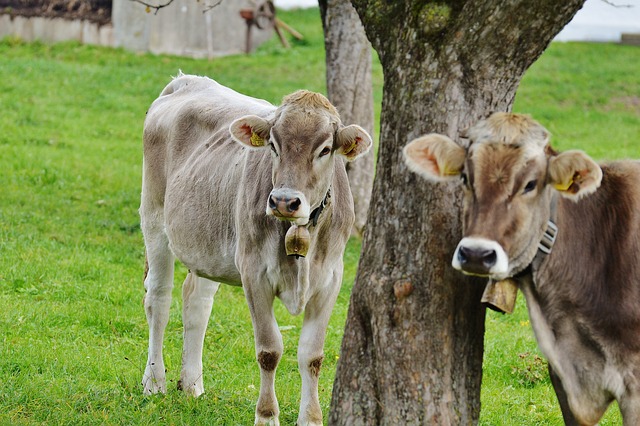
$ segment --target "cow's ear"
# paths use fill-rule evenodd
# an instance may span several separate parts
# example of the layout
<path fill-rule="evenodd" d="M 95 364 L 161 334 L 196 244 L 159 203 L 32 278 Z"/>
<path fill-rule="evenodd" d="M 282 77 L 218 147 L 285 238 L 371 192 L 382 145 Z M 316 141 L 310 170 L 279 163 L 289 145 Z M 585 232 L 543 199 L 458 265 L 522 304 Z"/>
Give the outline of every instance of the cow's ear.
<path fill-rule="evenodd" d="M 233 139 L 237 142 L 252 148 L 260 148 L 265 146 L 270 130 L 271 126 L 270 122 L 256 115 L 248 115 L 235 120 L 231 124 L 229 130 Z"/>
<path fill-rule="evenodd" d="M 594 192 L 600 186 L 602 178 L 602 171 L 598 164 L 582 151 L 573 150 L 564 152 L 550 158 L 549 171 L 549 179 L 554 188 L 560 192 L 564 197 L 572 199 L 576 201 L 584 196 Z"/>
<path fill-rule="evenodd" d="M 435 181 L 443 181 L 450 180 L 459 176 L 463 169 L 466 156 L 466 150 L 449 138 L 443 135 L 435 134 L 429 134 L 414 140 L 407 144 L 403 150 L 405 162 L 409 169 L 428 180 Z"/>
<path fill-rule="evenodd" d="M 347 161 L 352 161 L 364 154 L 371 148 L 372 144 L 371 136 L 361 127 L 357 125 L 350 125 L 345 127 L 341 127 L 336 134 L 337 149 L 336 152 L 346 157 Z"/>

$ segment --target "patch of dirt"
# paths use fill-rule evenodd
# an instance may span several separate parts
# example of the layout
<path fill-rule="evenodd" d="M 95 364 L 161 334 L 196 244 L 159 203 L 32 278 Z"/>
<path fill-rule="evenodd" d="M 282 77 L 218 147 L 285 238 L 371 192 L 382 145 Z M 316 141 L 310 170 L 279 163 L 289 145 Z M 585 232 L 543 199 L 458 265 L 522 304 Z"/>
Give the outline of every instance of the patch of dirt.
<path fill-rule="evenodd" d="M 635 113 L 640 115 L 640 97 L 636 96 L 625 96 L 621 97 L 617 97 L 610 100 L 610 104 L 620 106 L 624 109 Z"/>
<path fill-rule="evenodd" d="M 87 20 L 102 25 L 111 23 L 112 0 L 0 0 L 0 14 L 10 15 L 12 18 L 16 16 L 33 17 L 62 18 L 70 20 Z"/>

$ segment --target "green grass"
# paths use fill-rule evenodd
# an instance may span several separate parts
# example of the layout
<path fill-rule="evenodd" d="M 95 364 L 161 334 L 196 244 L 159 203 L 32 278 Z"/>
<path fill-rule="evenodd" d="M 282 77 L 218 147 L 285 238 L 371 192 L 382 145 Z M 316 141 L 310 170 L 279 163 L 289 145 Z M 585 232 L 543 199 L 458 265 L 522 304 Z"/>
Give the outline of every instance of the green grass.
<path fill-rule="evenodd" d="M 531 114 L 555 135 L 552 141 L 559 149 L 581 148 L 597 159 L 612 159 L 639 156 L 640 133 L 638 127 L 640 112 L 640 78 L 637 71 L 640 64 L 640 51 L 637 47 L 608 44 L 570 43 L 565 44 L 558 43 L 552 45 L 532 67 L 524 78 L 514 106 L 514 110 Z"/>
<path fill-rule="evenodd" d="M 322 32 L 317 9 L 282 13 L 281 17 L 305 35 L 304 41 L 285 51 L 275 38 L 253 54 L 206 60 L 134 54 L 123 51 L 66 43 L 49 45 L 6 39 L 0 43 L 0 296 L 0 424 L 251 424 L 259 381 L 250 320 L 241 289 L 224 286 L 218 292 L 205 343 L 204 377 L 207 394 L 195 401 L 174 390 L 179 376 L 181 343 L 180 285 L 187 271 L 177 268 L 172 310 L 164 347 L 170 390 L 166 396 L 143 397 L 139 384 L 146 359 L 147 325 L 142 305 L 144 252 L 137 211 L 141 177 L 141 129 L 147 107 L 176 72 L 207 75 L 234 89 L 278 103 L 284 95 L 299 88 L 325 92 Z M 589 44 L 553 44 L 525 78 L 514 109 L 531 113 L 554 133 L 557 146 L 562 149 L 580 147 L 597 157 L 640 157 L 638 142 L 640 83 L 640 50 L 632 47 Z M 513 317 L 488 313 L 481 425 L 560 424 L 560 413 L 530 328 L 522 299 Z M 285 353 L 279 367 L 276 385 L 281 407 L 281 424 L 293 424 L 297 416 L 299 384 L 295 351 L 302 318 L 289 316 L 280 304 L 275 308 L 285 341 Z M 353 239 L 348 245 L 344 284 L 328 332 L 320 390 L 323 409 L 327 413 L 345 317 L 361 244 Z M 380 104 L 382 78 L 379 64 L 374 65 L 375 99 Z M 620 424 L 615 409 L 602 424 Z"/>

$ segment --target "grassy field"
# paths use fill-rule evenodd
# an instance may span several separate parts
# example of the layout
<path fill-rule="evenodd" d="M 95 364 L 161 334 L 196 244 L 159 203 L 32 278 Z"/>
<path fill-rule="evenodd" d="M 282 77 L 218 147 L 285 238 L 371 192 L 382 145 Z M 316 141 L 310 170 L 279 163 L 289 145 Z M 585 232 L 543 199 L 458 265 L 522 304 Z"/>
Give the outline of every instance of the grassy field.
<path fill-rule="evenodd" d="M 169 394 L 143 398 L 139 384 L 146 359 L 147 326 L 142 305 L 144 252 L 137 213 L 141 175 L 141 130 L 146 108 L 179 68 L 188 73 L 207 75 L 237 90 L 278 103 L 282 96 L 298 88 L 325 91 L 322 33 L 317 10 L 281 13 L 282 18 L 306 36 L 287 51 L 274 39 L 251 56 L 236 56 L 207 61 L 164 56 L 138 55 L 118 50 L 64 43 L 51 46 L 8 39 L 0 42 L 0 259 L 0 424 L 194 424 L 251 425 L 260 375 L 255 362 L 250 318 L 241 289 L 224 287 L 218 292 L 205 343 L 205 386 L 208 392 L 198 400 L 186 398 L 174 388 L 179 377 L 181 342 L 180 285 L 187 271 L 177 268 L 173 305 L 165 343 L 165 359 L 171 384 Z M 606 44 L 554 44 L 525 77 L 514 109 L 531 113 L 553 132 L 555 144 L 560 149 L 580 147 L 598 158 L 640 157 L 640 49 Z M 488 313 L 481 425 L 553 425 L 562 423 L 558 407 L 528 323 L 522 297 L 512 317 Z M 278 369 L 277 387 L 283 425 L 296 423 L 299 387 L 295 349 L 302 318 L 289 316 L 281 305 L 276 308 L 285 343 L 285 353 Z M 353 239 L 347 247 L 345 282 L 328 331 L 325 362 L 320 385 L 322 407 L 327 412 L 349 297 L 361 245 Z M 382 81 L 380 66 L 374 67 L 375 97 L 379 106 Z M 621 424 L 616 410 L 610 410 L 602 425 Z"/>

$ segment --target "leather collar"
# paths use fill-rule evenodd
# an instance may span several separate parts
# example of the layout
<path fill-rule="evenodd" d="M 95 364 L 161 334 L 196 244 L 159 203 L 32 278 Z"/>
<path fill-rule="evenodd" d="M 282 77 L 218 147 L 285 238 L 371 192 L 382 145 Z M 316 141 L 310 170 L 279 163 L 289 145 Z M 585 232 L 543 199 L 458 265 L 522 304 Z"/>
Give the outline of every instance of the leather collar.
<path fill-rule="evenodd" d="M 329 188 L 323 200 L 317 208 L 312 211 L 309 217 L 310 226 L 317 226 L 317 223 L 321 214 L 325 208 L 330 202 L 331 194 L 331 188 Z"/>

